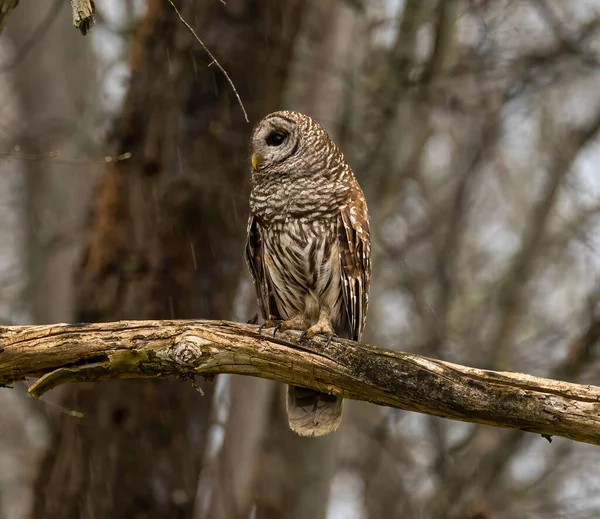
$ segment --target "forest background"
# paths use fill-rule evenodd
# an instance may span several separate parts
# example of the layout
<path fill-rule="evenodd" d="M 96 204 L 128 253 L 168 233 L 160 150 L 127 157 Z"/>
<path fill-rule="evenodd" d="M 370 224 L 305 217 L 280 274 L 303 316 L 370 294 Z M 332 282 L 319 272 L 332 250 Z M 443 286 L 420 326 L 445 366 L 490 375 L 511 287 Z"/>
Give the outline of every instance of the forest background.
<path fill-rule="evenodd" d="M 271 110 L 292 109 L 308 113 L 323 124 L 344 153 L 365 190 L 371 215 L 374 252 L 373 286 L 365 341 L 469 365 L 598 384 L 600 369 L 596 342 L 600 334 L 600 146 L 600 8 L 594 0 L 339 0 L 324 2 L 313 0 L 174 0 L 175 5 L 230 75 L 249 115 L 248 124 L 228 83 L 165 0 L 98 1 L 96 24 L 85 37 L 72 27 L 67 2 L 22 0 L 7 19 L 0 40 L 0 322 L 7 324 L 185 318 L 248 320 L 257 311 L 254 293 L 243 259 L 249 188 L 248 145 L 252 125 Z M 557 438 L 550 444 L 536 435 L 456 422 L 349 401 L 340 432 L 320 439 L 301 439 L 288 431 L 280 385 L 255 378 L 221 375 L 211 382 L 199 378 L 204 397 L 183 381 L 129 381 L 65 386 L 34 402 L 22 382 L 0 392 L 0 518 L 199 519 L 257 518 L 590 519 L 600 515 L 598 448 Z"/>

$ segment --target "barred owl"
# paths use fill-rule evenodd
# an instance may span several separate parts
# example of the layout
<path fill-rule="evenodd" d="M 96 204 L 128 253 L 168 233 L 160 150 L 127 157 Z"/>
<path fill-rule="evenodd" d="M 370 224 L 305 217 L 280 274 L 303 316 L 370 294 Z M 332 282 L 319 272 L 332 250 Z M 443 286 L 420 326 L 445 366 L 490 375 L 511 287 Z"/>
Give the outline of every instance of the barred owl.
<path fill-rule="evenodd" d="M 252 189 L 250 199 L 250 214 L 245 252 L 266 326 L 276 326 L 276 330 L 302 330 L 306 339 L 318 334 L 333 335 L 359 341 L 364 329 L 367 310 L 371 268 L 371 256 L 368 212 L 364 195 L 343 155 L 322 127 L 308 116 L 293 111 L 282 111 L 268 114 L 254 129 L 252 139 Z M 342 398 L 305 388 L 288 386 L 286 399 L 289 423 L 292 430 L 303 436 L 320 436 L 336 430 L 341 422 Z"/>

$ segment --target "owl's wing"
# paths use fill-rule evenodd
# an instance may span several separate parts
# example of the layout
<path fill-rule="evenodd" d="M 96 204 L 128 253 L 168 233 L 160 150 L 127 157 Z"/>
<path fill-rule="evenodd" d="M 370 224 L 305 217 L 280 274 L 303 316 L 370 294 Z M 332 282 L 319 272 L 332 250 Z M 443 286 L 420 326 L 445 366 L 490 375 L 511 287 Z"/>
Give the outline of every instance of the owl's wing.
<path fill-rule="evenodd" d="M 338 222 L 338 238 L 341 266 L 342 288 L 347 317 L 350 329 L 350 338 L 360 341 L 365 326 L 368 303 L 368 299 L 371 271 L 371 246 L 369 220 L 365 197 L 357 185 L 353 190 L 348 205 L 342 209 Z"/>
<path fill-rule="evenodd" d="M 245 256 L 254 284 L 258 299 L 258 303 L 260 308 L 263 319 L 279 319 L 278 313 L 272 297 L 272 291 L 269 285 L 268 277 L 265 270 L 264 259 L 264 252 L 263 243 L 259 227 L 254 215 L 250 214 L 247 231 L 247 238 L 245 250 Z"/>

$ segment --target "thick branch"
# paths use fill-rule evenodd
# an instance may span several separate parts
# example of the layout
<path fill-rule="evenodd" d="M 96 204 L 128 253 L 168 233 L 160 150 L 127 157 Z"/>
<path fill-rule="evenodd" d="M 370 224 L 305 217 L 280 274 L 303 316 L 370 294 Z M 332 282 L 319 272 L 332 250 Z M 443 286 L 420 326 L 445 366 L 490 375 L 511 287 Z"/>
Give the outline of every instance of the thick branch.
<path fill-rule="evenodd" d="M 564 437 L 600 445 L 600 387 L 580 385 L 540 378 L 518 373 L 505 373 L 476 369 L 345 340 L 316 338 L 309 342 L 299 343 L 297 332 L 285 332 L 273 337 L 270 330 L 259 334 L 256 326 L 220 321 L 124 321 L 95 324 L 0 327 L 0 386 L 29 377 L 41 377 L 29 390 L 35 398 L 59 384 L 76 381 L 92 381 L 122 378 L 150 378 L 168 376 L 213 375 L 219 373 L 244 374 L 317 389 L 353 399 L 459 420 Z"/>

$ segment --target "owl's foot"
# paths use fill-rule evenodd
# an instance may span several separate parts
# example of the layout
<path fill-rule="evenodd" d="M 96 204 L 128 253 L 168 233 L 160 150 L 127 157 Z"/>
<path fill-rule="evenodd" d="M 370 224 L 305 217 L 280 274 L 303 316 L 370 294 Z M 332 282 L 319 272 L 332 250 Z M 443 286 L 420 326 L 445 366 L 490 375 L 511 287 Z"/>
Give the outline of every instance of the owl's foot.
<path fill-rule="evenodd" d="M 276 328 L 281 322 L 281 320 L 276 320 L 268 319 L 263 322 L 263 323 L 259 328 L 258 332 L 260 333 L 266 328 L 271 328 L 275 327 Z"/>
<path fill-rule="evenodd" d="M 295 330 L 302 331 L 306 330 L 307 325 L 306 321 L 303 317 L 297 316 L 287 320 L 282 321 L 279 326 L 276 330 L 277 331 Z"/>
<path fill-rule="evenodd" d="M 273 335 L 274 337 L 277 332 L 281 331 L 292 330 L 297 330 L 302 331 L 306 330 L 306 320 L 302 317 L 298 316 L 293 318 L 285 320 L 267 320 L 261 327 L 259 331 L 262 331 L 263 328 L 274 328 Z"/>
<path fill-rule="evenodd" d="M 307 340 L 313 338 L 315 335 L 320 334 L 328 336 L 328 345 L 331 340 L 336 334 L 332 326 L 330 318 L 328 313 L 322 312 L 320 316 L 318 321 L 302 334 L 301 340 Z"/>

